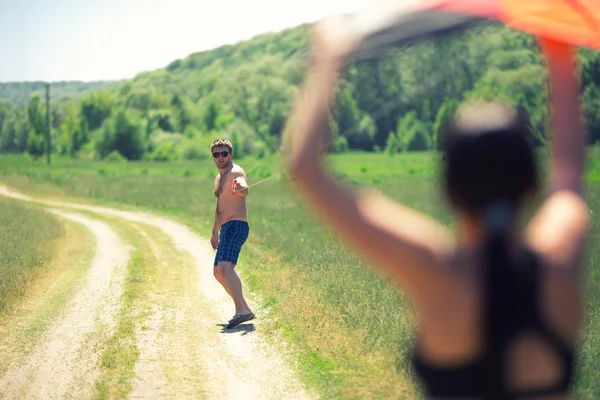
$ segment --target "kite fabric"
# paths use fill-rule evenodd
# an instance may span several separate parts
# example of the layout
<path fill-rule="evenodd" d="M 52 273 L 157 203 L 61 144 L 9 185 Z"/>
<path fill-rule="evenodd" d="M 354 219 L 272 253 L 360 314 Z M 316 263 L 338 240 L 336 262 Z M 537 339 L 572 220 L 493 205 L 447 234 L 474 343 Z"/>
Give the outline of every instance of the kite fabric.
<path fill-rule="evenodd" d="M 535 35 L 569 43 L 576 46 L 587 47 L 600 50 L 600 0 L 440 0 L 418 1 L 394 0 L 357 15 L 354 18 L 355 29 L 359 30 L 365 38 L 355 54 L 356 58 L 373 58 L 380 57 L 393 48 L 428 37 L 444 35 L 486 22 L 500 22 L 511 28 Z"/>
<path fill-rule="evenodd" d="M 501 19 L 507 26 L 540 36 L 544 36 L 576 45 L 600 50 L 600 1 L 596 0 L 505 0 L 506 5 Z"/>

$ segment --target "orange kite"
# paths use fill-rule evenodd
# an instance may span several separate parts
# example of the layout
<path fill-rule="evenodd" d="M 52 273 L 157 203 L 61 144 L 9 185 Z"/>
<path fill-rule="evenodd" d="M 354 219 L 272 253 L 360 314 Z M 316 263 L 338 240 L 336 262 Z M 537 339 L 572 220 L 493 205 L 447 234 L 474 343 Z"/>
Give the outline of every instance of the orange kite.
<path fill-rule="evenodd" d="M 369 32 L 356 56 L 374 56 L 391 48 L 403 45 L 421 38 L 447 34 L 453 31 L 486 21 L 499 21 L 511 28 L 520 30 L 536 36 L 545 37 L 579 46 L 600 50 L 600 0 L 424 0 L 420 1 L 388 0 L 385 6 L 379 9 L 379 17 L 374 18 L 373 13 L 357 16 L 357 28 Z"/>

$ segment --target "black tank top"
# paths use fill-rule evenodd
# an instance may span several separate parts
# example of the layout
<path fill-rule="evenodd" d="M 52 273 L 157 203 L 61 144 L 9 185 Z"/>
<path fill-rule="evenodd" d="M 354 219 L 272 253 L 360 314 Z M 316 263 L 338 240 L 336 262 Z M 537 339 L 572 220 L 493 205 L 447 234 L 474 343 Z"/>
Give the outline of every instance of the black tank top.
<path fill-rule="evenodd" d="M 452 367 L 438 367 L 430 365 L 420 358 L 416 352 L 413 353 L 412 362 L 413 369 L 420 380 L 428 397 L 453 397 L 487 399 L 510 399 L 534 396 L 552 395 L 568 393 L 573 379 L 574 367 L 574 349 L 550 328 L 543 317 L 539 306 L 540 292 L 540 264 L 538 258 L 532 251 L 524 250 L 519 262 L 501 269 L 488 273 L 486 281 L 486 305 L 483 331 L 486 339 L 486 348 L 479 358 L 469 363 Z M 563 366 L 564 372 L 560 379 L 551 386 L 523 392 L 515 393 L 508 391 L 506 351 L 513 338 L 526 330 L 539 334 L 552 347 Z"/>

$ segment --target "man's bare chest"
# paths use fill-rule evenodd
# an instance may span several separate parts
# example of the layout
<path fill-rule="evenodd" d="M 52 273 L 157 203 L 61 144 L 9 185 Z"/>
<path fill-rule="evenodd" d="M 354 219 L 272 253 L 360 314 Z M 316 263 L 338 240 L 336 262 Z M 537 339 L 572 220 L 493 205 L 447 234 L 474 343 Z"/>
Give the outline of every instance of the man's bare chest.
<path fill-rule="evenodd" d="M 229 173 L 223 175 L 219 175 L 216 180 L 215 183 L 214 193 L 216 197 L 221 197 L 225 195 L 226 195 L 227 191 L 226 190 L 228 186 L 230 187 L 232 183 L 232 178 Z"/>

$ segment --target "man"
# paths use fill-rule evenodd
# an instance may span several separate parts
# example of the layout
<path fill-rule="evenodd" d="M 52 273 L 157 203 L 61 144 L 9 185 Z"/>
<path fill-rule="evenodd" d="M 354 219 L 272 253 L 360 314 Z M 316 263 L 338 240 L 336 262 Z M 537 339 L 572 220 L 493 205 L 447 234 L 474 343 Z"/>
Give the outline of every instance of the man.
<path fill-rule="evenodd" d="M 246 198 L 249 192 L 245 171 L 238 165 L 233 163 L 233 151 L 232 144 L 227 140 L 217 139 L 211 145 L 211 153 L 219 172 L 215 179 L 214 193 L 217 200 L 212 236 L 210 241 L 213 249 L 217 250 L 214 262 L 214 276 L 233 299 L 235 306 L 235 314 L 228 324 L 226 329 L 230 329 L 243 322 L 252 320 L 255 316 L 246 302 L 243 295 L 241 282 L 234 269 L 238 260 L 239 253 L 249 234 L 249 226 L 247 220 Z"/>

